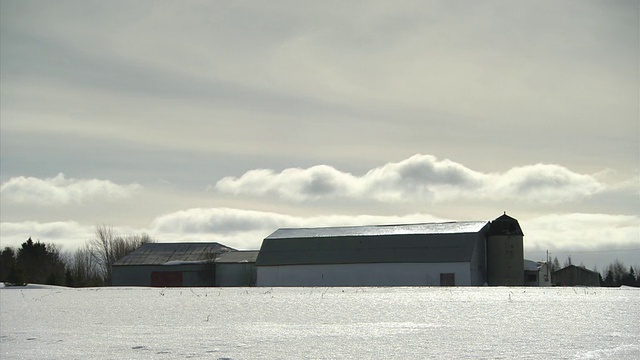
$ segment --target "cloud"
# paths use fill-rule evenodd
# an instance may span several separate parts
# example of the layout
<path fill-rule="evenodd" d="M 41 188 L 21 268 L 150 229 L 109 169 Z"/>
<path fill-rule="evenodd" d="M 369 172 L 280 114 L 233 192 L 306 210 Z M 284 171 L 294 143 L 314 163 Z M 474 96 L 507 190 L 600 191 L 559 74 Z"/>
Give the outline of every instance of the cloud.
<path fill-rule="evenodd" d="M 41 179 L 33 177 L 13 177 L 1 185 L 0 190 L 3 200 L 10 200 L 17 203 L 23 203 L 47 205 L 57 205 L 80 204 L 93 200 L 98 200 L 109 201 L 127 198 L 131 196 L 142 187 L 138 184 L 120 185 L 114 183 L 108 180 L 65 178 L 64 174 L 60 173 L 52 178 Z"/>
<path fill-rule="evenodd" d="M 0 233 L 2 241 L 2 246 L 18 247 L 29 238 L 46 243 L 55 243 L 63 246 L 63 250 L 70 250 L 79 247 L 92 237 L 94 232 L 95 227 L 80 224 L 74 221 L 62 221 L 41 223 L 33 221 L 26 221 L 22 222 L 4 222 L 0 223 Z"/>
<path fill-rule="evenodd" d="M 569 214 L 551 214 L 538 217 L 526 222 L 525 235 L 529 234 L 527 240 L 531 249 L 546 250 L 570 250 L 577 251 L 629 249 L 640 251 L 640 217 L 635 215 L 590 214 L 584 213 L 571 213 Z"/>
<path fill-rule="evenodd" d="M 251 170 L 239 177 L 226 177 L 218 181 L 212 188 L 219 192 L 237 195 L 270 196 L 297 202 L 312 200 L 343 198 L 362 200 L 405 202 L 416 200 L 422 201 L 426 200 L 434 203 L 461 200 L 488 200 L 524 200 L 536 203 L 558 203 L 590 197 L 606 188 L 594 176 L 575 173 L 560 165 L 548 164 L 539 164 L 513 168 L 503 173 L 482 173 L 450 160 L 438 160 L 435 156 L 418 154 L 399 162 L 391 163 L 375 168 L 360 176 L 340 171 L 330 166 L 320 165 L 304 169 L 298 168 L 289 168 L 278 173 L 268 169 Z"/>

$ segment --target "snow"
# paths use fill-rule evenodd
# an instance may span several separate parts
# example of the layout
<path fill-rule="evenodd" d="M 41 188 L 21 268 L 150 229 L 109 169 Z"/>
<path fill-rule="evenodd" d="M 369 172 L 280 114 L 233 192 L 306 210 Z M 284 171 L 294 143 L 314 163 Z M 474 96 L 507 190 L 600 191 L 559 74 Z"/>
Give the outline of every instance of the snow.
<path fill-rule="evenodd" d="M 80 289 L 28 286 L 0 288 L 0 359 L 36 358 L 41 359 L 76 358 L 90 359 L 119 358 L 166 359 L 181 358 L 275 359 L 328 358 L 358 359 L 363 358 L 498 358 L 615 359 L 640 358 L 640 292 L 631 288 L 522 288 L 492 287 L 440 288 L 432 287 L 343 288 L 100 288 Z"/>
<path fill-rule="evenodd" d="M 205 264 L 209 262 L 210 261 L 204 260 L 189 261 L 179 260 L 173 260 L 163 263 L 162 265 L 168 266 L 187 265 L 194 265 Z"/>

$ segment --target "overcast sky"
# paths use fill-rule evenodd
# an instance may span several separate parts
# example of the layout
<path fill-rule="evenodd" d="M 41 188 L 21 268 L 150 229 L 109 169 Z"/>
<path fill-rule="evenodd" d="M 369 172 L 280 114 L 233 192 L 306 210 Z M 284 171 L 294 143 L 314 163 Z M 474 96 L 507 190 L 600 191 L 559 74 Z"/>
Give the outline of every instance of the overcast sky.
<path fill-rule="evenodd" d="M 0 114 L 1 246 L 17 246 L 30 237 L 71 250 L 90 239 L 97 224 L 108 224 L 123 234 L 146 232 L 159 241 L 216 241 L 241 249 L 258 249 L 263 238 L 280 227 L 432 222 L 447 220 L 492 220 L 505 212 L 519 220 L 525 234 L 526 258 L 543 260 L 547 249 L 562 262 L 570 254 L 575 263 L 603 267 L 618 258 L 628 265 L 640 265 L 640 208 L 639 5 L 637 1 L 402 1 L 332 2 L 264 1 L 4 1 L 0 2 Z"/>

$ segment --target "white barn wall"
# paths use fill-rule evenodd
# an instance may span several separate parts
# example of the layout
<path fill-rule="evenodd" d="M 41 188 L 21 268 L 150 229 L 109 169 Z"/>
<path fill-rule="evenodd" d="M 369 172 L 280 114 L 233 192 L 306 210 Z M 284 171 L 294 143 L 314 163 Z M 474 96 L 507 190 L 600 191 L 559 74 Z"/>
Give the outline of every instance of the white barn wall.
<path fill-rule="evenodd" d="M 440 273 L 455 273 L 455 286 L 482 285 L 473 283 L 471 277 L 470 263 L 464 262 L 462 263 L 371 263 L 349 264 L 302 265 L 258 266 L 257 271 L 257 286 L 440 286 Z"/>

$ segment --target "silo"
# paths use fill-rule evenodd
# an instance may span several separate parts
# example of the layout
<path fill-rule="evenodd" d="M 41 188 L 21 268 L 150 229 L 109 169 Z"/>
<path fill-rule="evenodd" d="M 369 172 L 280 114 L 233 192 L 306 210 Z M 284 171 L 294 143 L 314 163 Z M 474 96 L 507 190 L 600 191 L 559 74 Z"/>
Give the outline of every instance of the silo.
<path fill-rule="evenodd" d="M 489 285 L 494 286 L 520 286 L 524 285 L 524 272 L 523 233 L 519 225 L 517 220 L 509 216 L 505 214 L 492 221 L 487 236 L 487 280 Z"/>

